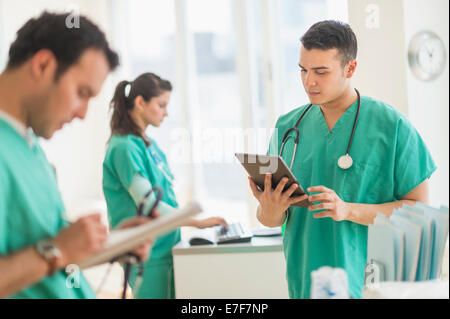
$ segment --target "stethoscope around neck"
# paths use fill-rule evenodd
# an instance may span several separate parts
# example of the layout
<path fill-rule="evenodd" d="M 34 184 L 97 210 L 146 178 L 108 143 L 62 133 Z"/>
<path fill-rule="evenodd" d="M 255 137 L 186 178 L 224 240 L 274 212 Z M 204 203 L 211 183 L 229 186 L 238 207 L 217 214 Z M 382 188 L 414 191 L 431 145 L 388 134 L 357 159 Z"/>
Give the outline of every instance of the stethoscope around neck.
<path fill-rule="evenodd" d="M 281 156 L 285 144 L 289 138 L 294 137 L 289 134 L 293 131 L 295 132 L 294 149 L 290 165 L 290 169 L 292 169 L 293 163 L 296 153 L 299 142 L 300 133 L 298 127 L 302 119 L 310 109 L 313 106 L 310 103 L 297 121 L 294 127 L 292 127 L 286 131 L 283 137 L 282 142 L 280 149 L 279 156 Z M 346 151 L 346 154 L 341 156 L 338 160 L 338 165 L 340 168 L 345 170 L 350 168 L 353 164 L 353 159 L 349 154 L 352 142 L 356 127 L 359 115 L 361 103 L 361 100 L 359 92 L 356 88 L 355 90 L 358 97 L 358 104 L 357 113 L 355 118 L 351 135 Z"/>

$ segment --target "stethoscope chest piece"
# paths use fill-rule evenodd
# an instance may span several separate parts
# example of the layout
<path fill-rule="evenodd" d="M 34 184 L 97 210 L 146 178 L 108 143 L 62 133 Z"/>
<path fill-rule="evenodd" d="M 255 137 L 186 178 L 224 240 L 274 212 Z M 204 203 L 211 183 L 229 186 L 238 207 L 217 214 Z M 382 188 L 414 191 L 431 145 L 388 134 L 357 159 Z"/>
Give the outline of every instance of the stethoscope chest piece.
<path fill-rule="evenodd" d="M 345 170 L 350 168 L 353 164 L 353 161 L 350 155 L 348 154 L 341 156 L 338 161 L 338 165 L 340 168 Z"/>

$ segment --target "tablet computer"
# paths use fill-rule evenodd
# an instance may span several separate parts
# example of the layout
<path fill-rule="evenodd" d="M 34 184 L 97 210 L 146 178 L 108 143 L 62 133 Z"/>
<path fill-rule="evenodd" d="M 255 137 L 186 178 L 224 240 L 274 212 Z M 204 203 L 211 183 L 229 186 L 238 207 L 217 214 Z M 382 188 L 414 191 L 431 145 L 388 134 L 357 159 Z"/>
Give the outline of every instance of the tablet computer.
<path fill-rule="evenodd" d="M 261 190 L 264 190 L 265 175 L 268 173 L 272 174 L 272 188 L 275 188 L 282 179 L 282 178 L 287 177 L 288 181 L 284 187 L 283 192 L 287 190 L 292 184 L 297 183 L 299 186 L 290 197 L 302 196 L 306 193 L 303 189 L 301 185 L 297 180 L 281 157 L 276 155 L 262 155 L 242 153 L 236 153 L 235 156 L 243 166 L 256 184 Z M 291 206 L 306 207 L 312 204 L 306 199 L 302 201 L 294 204 Z"/>

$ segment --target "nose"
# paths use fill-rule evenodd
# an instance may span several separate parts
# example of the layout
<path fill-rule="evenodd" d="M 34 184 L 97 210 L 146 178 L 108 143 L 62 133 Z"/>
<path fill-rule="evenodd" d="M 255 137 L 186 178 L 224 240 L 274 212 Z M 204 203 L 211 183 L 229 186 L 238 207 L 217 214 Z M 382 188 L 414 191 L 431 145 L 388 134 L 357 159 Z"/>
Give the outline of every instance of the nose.
<path fill-rule="evenodd" d="M 313 73 L 314 72 L 309 72 L 304 76 L 306 77 L 305 80 L 306 87 L 313 87 L 317 84 L 316 81 L 315 77 Z"/>
<path fill-rule="evenodd" d="M 79 119 L 84 120 L 86 116 L 88 108 L 88 102 L 90 101 L 86 101 L 81 104 L 81 105 L 77 110 L 74 117 Z"/>

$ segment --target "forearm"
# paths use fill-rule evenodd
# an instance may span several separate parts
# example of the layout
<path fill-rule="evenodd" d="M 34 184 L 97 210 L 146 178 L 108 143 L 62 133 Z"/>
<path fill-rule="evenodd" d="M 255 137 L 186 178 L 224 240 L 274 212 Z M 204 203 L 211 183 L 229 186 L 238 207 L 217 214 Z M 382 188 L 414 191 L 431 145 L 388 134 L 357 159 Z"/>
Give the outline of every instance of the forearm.
<path fill-rule="evenodd" d="M 198 225 L 198 220 L 194 219 L 190 218 L 192 219 L 188 219 L 182 226 L 197 227 Z"/>
<path fill-rule="evenodd" d="M 49 270 L 49 265 L 37 252 L 32 246 L 6 257 L 0 257 L 0 299 L 11 296 L 32 285 L 38 282 L 46 276 Z"/>
<path fill-rule="evenodd" d="M 267 212 L 264 212 L 261 206 L 262 205 L 258 205 L 257 212 L 257 218 L 259 222 L 265 226 L 270 227 L 278 227 L 282 226 L 285 222 L 286 220 L 287 214 L 288 213 L 284 212 L 281 214 L 271 214 Z"/>
<path fill-rule="evenodd" d="M 415 205 L 416 201 L 412 200 L 408 200 L 404 199 L 399 201 L 380 204 L 366 204 L 352 203 L 348 203 L 350 210 L 349 216 L 347 220 L 360 224 L 365 225 L 373 224 L 375 218 L 378 213 L 382 213 L 388 217 L 390 217 L 394 209 L 399 208 L 403 206 L 403 204 L 411 205 Z"/>

